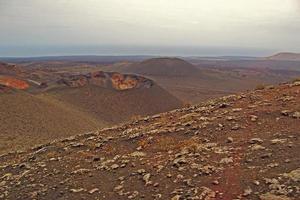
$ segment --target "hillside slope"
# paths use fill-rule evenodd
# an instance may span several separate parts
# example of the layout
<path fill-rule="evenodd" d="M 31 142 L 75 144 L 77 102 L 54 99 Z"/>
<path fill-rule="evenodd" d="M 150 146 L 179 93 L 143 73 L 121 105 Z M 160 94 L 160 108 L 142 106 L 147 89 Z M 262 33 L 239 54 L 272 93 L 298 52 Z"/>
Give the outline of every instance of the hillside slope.
<path fill-rule="evenodd" d="M 20 91 L 11 91 L 11 92 L 0 93 L 0 153 L 1 153 L 13 150 L 19 150 L 30 147 L 33 145 L 47 142 L 52 140 L 66 137 L 84 132 L 96 130 L 98 128 L 109 125 L 98 119 L 90 117 L 88 113 L 79 111 L 70 105 L 60 102 L 54 99 L 47 98 L 44 96 L 36 96 Z"/>
<path fill-rule="evenodd" d="M 234 199 L 289 200 L 297 200 L 300 195 L 300 162 L 299 158 L 300 146 L 299 138 L 300 128 L 300 82 L 296 82 L 251 92 L 228 96 L 199 105 L 176 110 L 142 119 L 120 126 L 93 133 L 85 134 L 46 144 L 24 152 L 7 154 L 0 157 L 0 198 L 9 199 L 164 199 L 179 200 L 183 199 L 228 200 Z"/>
<path fill-rule="evenodd" d="M 37 71 L 30 71 L 20 68 L 22 75 L 20 75 L 18 67 L 11 65 L 4 64 L 0 69 L 0 147 L 0 153 L 27 148 L 31 146 L 84 132 L 94 131 L 101 128 L 121 123 L 137 117 L 150 115 L 171 110 L 183 106 L 180 101 L 158 86 L 152 80 L 139 76 L 125 74 L 96 71 L 86 73 L 73 73 L 67 72 L 55 73 L 47 70 Z"/>
<path fill-rule="evenodd" d="M 171 95 L 156 84 L 155 84 L 148 88 L 141 88 L 122 91 L 118 91 L 90 85 L 82 87 L 72 88 L 63 88 L 52 90 L 47 92 L 47 95 L 62 102 L 66 102 L 80 110 L 88 113 L 95 118 L 106 122 L 111 125 L 133 119 L 134 117 L 152 115 L 157 113 L 164 112 L 181 107 L 182 103 L 178 99 Z"/>

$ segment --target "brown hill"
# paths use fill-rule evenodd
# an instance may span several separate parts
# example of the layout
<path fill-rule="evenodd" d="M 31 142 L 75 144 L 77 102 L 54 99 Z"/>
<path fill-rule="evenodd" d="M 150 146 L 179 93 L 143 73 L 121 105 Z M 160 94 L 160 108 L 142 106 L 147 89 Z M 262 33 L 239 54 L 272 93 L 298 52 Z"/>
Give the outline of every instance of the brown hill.
<path fill-rule="evenodd" d="M 80 111 L 69 105 L 43 95 L 38 96 L 19 91 L 13 91 L 7 92 L 0 93 L 0 153 L 12 150 L 19 150 L 30 147 L 33 144 L 38 144 L 64 137 L 73 135 L 84 132 L 95 130 L 106 125 L 103 121 L 97 120 L 91 117 L 88 113 Z"/>
<path fill-rule="evenodd" d="M 295 53 L 285 52 L 281 52 L 283 53 L 279 53 L 269 57 L 266 58 L 268 59 L 275 60 L 279 60 L 294 61 L 300 61 L 300 53 Z"/>
<path fill-rule="evenodd" d="M 148 199 L 166 199 L 179 200 L 184 199 L 229 200 L 233 199 L 270 200 L 297 200 L 300 195 L 300 163 L 299 158 L 300 144 L 299 140 L 300 126 L 300 82 L 296 82 L 246 93 L 228 96 L 199 105 L 189 107 L 145 118 L 120 126 L 92 133 L 72 137 L 33 148 L 24 152 L 7 154 L 0 157 L 0 198 L 7 199 Z"/>
<path fill-rule="evenodd" d="M 299 72 L 300 62 L 290 61 L 264 60 L 198 60 L 197 62 L 193 59 L 194 67 L 185 67 L 181 69 L 193 69 L 178 73 L 171 68 L 164 64 L 162 68 L 159 67 L 156 69 L 150 66 L 161 66 L 163 65 L 148 64 L 151 63 L 187 63 L 179 59 L 166 58 L 164 59 L 152 59 L 141 62 L 147 64 L 145 68 L 141 67 L 141 63 L 136 63 L 134 64 L 126 62 L 118 63 L 102 67 L 100 69 L 107 71 L 130 72 L 143 74 L 153 80 L 163 88 L 182 101 L 193 104 L 202 102 L 209 99 L 231 94 L 242 91 L 250 90 L 254 89 L 257 85 L 276 84 L 297 78 L 300 74 Z M 145 72 L 141 69 L 153 70 L 155 72 Z M 185 64 L 175 64 L 175 69 Z M 170 71 L 164 71 L 159 69 L 166 69 Z M 196 71 L 194 68 L 196 66 Z"/>
<path fill-rule="evenodd" d="M 199 70 L 196 67 L 189 63 L 181 59 L 177 58 L 155 58 L 147 60 L 146 60 L 139 63 L 135 63 L 126 67 L 123 67 L 122 71 L 128 73 L 132 73 L 149 76 L 193 76 L 199 74 Z"/>
<path fill-rule="evenodd" d="M 140 76 L 115 73 L 108 73 L 99 71 L 75 74 L 71 73 L 58 73 L 54 74 L 50 71 L 27 71 L 22 69 L 23 73 L 21 77 L 17 74 L 11 73 L 5 73 L 11 75 L 0 75 L 0 153 L 15 150 L 19 150 L 30 146 L 36 144 L 80 133 L 94 130 L 126 121 L 139 116 L 151 115 L 181 107 L 182 103 L 177 99 L 155 84 L 152 80 L 144 78 Z M 7 64 L 5 67 L 9 72 L 13 71 Z"/>
<path fill-rule="evenodd" d="M 166 111 L 181 107 L 182 104 L 179 100 L 157 85 L 151 80 L 140 76 L 108 72 L 97 71 L 91 73 L 76 75 L 68 75 L 60 80 L 58 80 L 54 86 L 49 85 L 50 90 L 46 88 L 44 93 L 48 94 L 53 98 L 72 105 L 79 109 L 89 113 L 98 119 L 111 124 L 118 123 L 128 120 L 134 117 L 149 115 Z"/>
<path fill-rule="evenodd" d="M 149 88 L 140 88 L 123 91 L 119 91 L 90 85 L 87 86 L 72 88 L 65 87 L 48 91 L 47 95 L 62 102 L 67 102 L 78 109 L 91 114 L 94 117 L 107 123 L 112 124 L 123 122 L 135 117 L 155 114 L 181 107 L 182 103 L 180 101 L 157 85 L 153 85 Z"/>

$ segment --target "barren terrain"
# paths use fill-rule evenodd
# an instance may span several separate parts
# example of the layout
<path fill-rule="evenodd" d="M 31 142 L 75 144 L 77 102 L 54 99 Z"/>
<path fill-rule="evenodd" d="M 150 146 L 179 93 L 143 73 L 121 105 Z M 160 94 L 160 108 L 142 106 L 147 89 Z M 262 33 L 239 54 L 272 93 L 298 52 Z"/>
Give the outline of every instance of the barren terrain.
<path fill-rule="evenodd" d="M 187 61 L 175 58 L 154 58 L 142 62 L 128 63 L 129 62 L 116 63 L 112 65 L 98 66 L 105 71 L 114 71 L 137 74 L 148 77 L 156 82 L 172 94 L 186 103 L 199 103 L 209 99 L 235 93 L 237 92 L 251 90 L 260 85 L 276 84 L 293 79 L 300 76 L 300 62 L 288 61 L 267 60 L 263 59 L 244 60 L 218 59 L 216 58 L 207 60 L 202 58 L 186 58 Z"/>
<path fill-rule="evenodd" d="M 227 200 L 236 199 L 286 200 L 299 199 L 300 191 L 300 162 L 299 157 L 300 145 L 299 138 L 300 128 L 299 124 L 300 116 L 300 82 L 293 82 L 275 87 L 271 86 L 250 92 L 227 96 L 200 104 L 144 118 L 119 126 L 76 136 L 38 146 L 23 152 L 6 154 L 0 157 L 0 194 L 2 199 L 155 199 L 170 199 L 174 200 L 187 199 L 223 199 Z"/>
<path fill-rule="evenodd" d="M 151 115 L 171 110 L 182 106 L 182 102 L 163 89 L 151 80 L 140 76 L 116 73 L 108 73 L 97 70 L 92 70 L 84 68 L 59 69 L 57 70 L 50 68 L 44 69 L 19 66 L 0 63 L 0 153 L 16 150 L 21 150 L 39 144 L 85 132 L 94 131 L 98 129 L 122 123 L 140 116 L 144 116 Z"/>

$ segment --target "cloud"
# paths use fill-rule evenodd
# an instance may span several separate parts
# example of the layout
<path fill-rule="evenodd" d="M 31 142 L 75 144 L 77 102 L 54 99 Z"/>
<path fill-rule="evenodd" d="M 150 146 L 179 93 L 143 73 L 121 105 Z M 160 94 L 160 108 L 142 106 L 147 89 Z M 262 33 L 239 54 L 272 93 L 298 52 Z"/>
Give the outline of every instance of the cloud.
<path fill-rule="evenodd" d="M 38 45 L 87 45 L 91 44 L 98 45 L 106 44 L 117 45 L 121 44 L 128 45 L 169 45 L 182 46 L 186 45 L 203 46 L 238 46 L 264 48 L 276 48 L 282 46 L 287 49 L 296 46 L 300 30 L 300 0 L 227 0 L 225 5 L 223 0 L 187 0 L 173 0 L 171 5 L 169 0 L 71 0 L 0 0 L 0 22 L 1 26 L 0 37 L 0 44 L 5 45 L 27 44 Z"/>
<path fill-rule="evenodd" d="M 295 0 L 296 2 L 296 6 L 299 12 L 300 12 L 300 0 Z"/>

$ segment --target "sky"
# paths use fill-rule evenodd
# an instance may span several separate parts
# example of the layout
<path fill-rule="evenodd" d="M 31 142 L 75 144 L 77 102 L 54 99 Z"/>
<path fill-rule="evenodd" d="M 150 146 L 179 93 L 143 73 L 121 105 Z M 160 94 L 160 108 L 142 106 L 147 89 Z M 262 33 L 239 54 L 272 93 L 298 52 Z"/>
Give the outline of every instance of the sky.
<path fill-rule="evenodd" d="M 30 56 L 53 55 L 84 55 L 91 54 L 95 55 L 146 54 L 179 55 L 242 55 L 253 56 L 284 51 L 300 52 L 300 0 L 0 0 L 0 56 Z"/>

